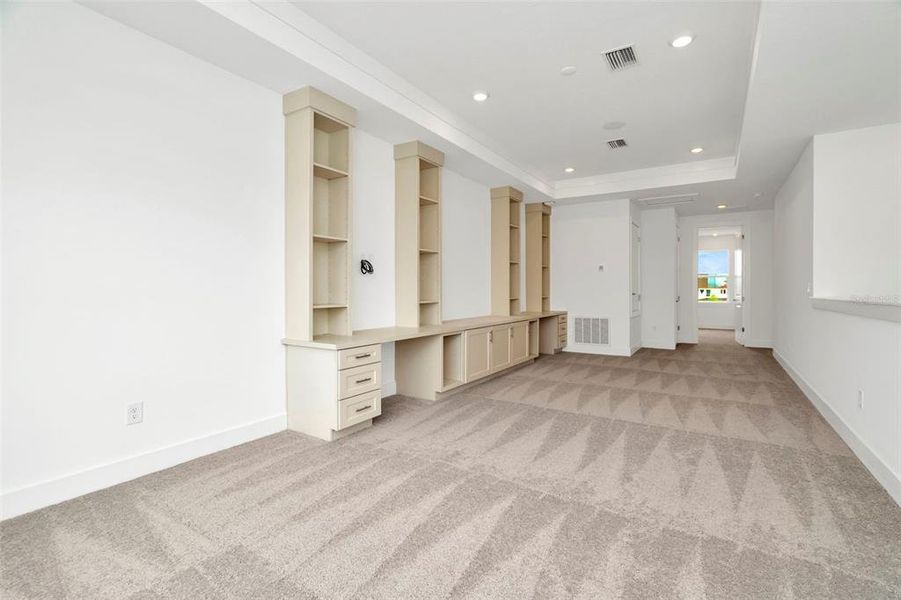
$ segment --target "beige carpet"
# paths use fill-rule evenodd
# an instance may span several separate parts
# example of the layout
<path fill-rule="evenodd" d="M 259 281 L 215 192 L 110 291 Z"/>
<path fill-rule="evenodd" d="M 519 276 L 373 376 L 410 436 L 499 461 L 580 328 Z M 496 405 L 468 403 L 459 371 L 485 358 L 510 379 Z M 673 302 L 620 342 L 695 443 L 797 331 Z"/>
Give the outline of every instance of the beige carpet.
<path fill-rule="evenodd" d="M 705 332 L 701 344 L 672 352 L 643 350 L 630 359 L 572 354 L 552 356 L 434 405 L 401 398 L 388 399 L 376 426 L 332 445 L 286 432 L 1 524 L 3 600 L 26 598 L 244 599 L 261 598 L 830 598 L 901 598 L 901 509 L 895 505 L 767 353 L 738 347 L 723 333 Z"/>

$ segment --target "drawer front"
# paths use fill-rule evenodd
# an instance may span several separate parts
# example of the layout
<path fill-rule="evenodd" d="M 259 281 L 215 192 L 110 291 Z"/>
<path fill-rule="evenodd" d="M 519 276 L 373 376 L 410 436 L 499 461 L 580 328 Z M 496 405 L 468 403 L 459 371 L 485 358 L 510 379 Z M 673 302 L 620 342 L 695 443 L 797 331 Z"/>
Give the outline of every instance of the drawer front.
<path fill-rule="evenodd" d="M 338 371 L 338 382 L 339 400 L 371 391 L 380 391 L 381 385 L 381 363 L 361 366 Z"/>
<path fill-rule="evenodd" d="M 566 322 L 558 321 L 558 333 L 565 334 L 567 330 L 567 326 Z"/>
<path fill-rule="evenodd" d="M 341 400 L 338 404 L 338 430 L 342 429 L 381 415 L 381 402 L 380 391 L 366 393 Z"/>
<path fill-rule="evenodd" d="M 373 345 L 339 351 L 338 368 L 343 369 L 381 362 L 381 344 Z"/>

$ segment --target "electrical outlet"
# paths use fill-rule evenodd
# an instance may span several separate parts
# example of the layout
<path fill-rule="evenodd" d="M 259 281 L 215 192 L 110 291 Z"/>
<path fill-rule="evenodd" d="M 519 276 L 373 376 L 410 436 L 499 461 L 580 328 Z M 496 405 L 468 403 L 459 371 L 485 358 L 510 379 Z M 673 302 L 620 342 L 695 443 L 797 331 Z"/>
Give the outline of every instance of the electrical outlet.
<path fill-rule="evenodd" d="M 128 405 L 127 410 L 126 425 L 132 425 L 142 423 L 143 419 L 143 402 L 137 402 Z"/>
<path fill-rule="evenodd" d="M 858 394 L 857 399 L 858 409 L 862 410 L 864 405 L 864 394 L 862 390 L 858 390 Z"/>

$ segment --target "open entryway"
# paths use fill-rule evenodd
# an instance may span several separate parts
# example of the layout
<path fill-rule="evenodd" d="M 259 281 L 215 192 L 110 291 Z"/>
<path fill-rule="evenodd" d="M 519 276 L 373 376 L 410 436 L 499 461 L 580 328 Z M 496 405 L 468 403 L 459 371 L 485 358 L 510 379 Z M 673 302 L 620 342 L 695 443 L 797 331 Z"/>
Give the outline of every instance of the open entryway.
<path fill-rule="evenodd" d="M 695 322 L 699 331 L 706 330 L 721 332 L 733 332 L 734 341 L 744 345 L 745 322 L 745 312 L 744 308 L 745 292 L 743 278 L 746 256 L 742 225 L 730 225 L 701 228 L 697 228 L 695 271 L 696 290 L 693 304 L 696 315 Z M 722 333 L 715 337 L 724 337 Z"/>

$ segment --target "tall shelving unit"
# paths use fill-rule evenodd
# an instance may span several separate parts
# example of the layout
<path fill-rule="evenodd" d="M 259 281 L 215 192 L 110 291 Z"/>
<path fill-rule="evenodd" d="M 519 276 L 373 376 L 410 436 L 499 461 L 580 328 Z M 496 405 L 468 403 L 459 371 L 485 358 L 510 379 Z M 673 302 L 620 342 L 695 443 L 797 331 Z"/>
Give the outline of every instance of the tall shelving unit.
<path fill-rule="evenodd" d="M 522 192 L 510 186 L 491 188 L 491 309 L 493 315 L 514 316 L 521 312 L 520 286 L 521 268 L 520 242 L 521 238 L 521 223 L 520 216 L 523 197 Z"/>
<path fill-rule="evenodd" d="M 526 222 L 526 310 L 530 312 L 542 312 L 550 310 L 550 223 L 551 207 L 543 203 L 527 204 L 525 208 Z"/>
<path fill-rule="evenodd" d="M 441 324 L 441 173 L 444 162 L 444 153 L 418 141 L 412 141 L 395 146 L 396 205 L 395 209 L 396 271 L 396 324 L 402 327 L 415 327 Z"/>
<path fill-rule="evenodd" d="M 352 130 L 356 122 L 356 110 L 312 87 L 306 87 L 283 96 L 283 112 L 285 116 L 286 148 L 285 180 L 286 194 L 286 337 L 301 340 L 311 340 L 325 334 L 351 335 L 351 280 L 350 275 L 352 216 L 351 156 Z"/>

